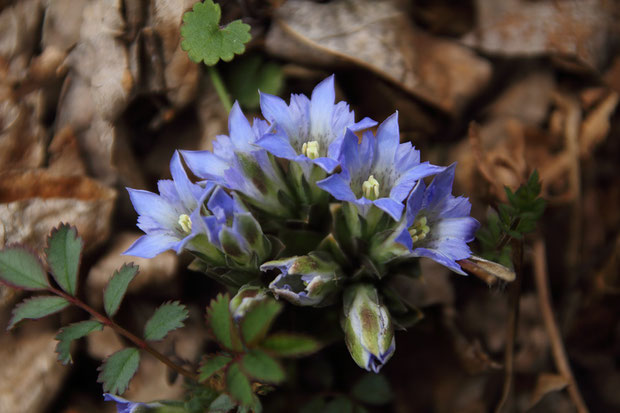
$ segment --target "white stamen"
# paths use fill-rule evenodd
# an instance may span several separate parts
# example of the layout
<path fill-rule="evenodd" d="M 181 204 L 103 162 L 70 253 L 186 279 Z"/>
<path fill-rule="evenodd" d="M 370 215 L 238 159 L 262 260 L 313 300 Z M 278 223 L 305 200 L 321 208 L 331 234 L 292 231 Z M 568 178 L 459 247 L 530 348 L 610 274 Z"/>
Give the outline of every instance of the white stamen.
<path fill-rule="evenodd" d="M 192 222 L 190 218 L 187 214 L 183 214 L 179 216 L 178 223 L 182 230 L 187 234 L 191 233 L 192 229 Z"/>
<path fill-rule="evenodd" d="M 364 181 L 362 185 L 362 189 L 364 197 L 371 200 L 375 200 L 379 198 L 380 190 L 380 186 L 379 182 L 375 179 L 373 175 L 370 175 L 368 180 Z"/>
<path fill-rule="evenodd" d="M 302 154 L 306 156 L 311 159 L 315 159 L 321 156 L 319 154 L 320 146 L 318 142 L 319 141 L 310 141 L 302 144 Z"/>

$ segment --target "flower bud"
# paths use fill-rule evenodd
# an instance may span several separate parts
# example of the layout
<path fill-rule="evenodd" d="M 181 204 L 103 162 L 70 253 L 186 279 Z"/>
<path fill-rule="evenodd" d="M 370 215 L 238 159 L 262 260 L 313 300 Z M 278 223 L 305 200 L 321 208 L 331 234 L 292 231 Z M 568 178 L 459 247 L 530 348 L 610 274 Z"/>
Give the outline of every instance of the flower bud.
<path fill-rule="evenodd" d="M 250 285 L 246 284 L 240 288 L 236 295 L 232 298 L 229 304 L 229 308 L 232 315 L 235 320 L 241 319 L 253 306 L 267 298 L 266 290 L 262 287 Z"/>
<path fill-rule="evenodd" d="M 341 319 L 341 324 L 345 334 L 345 342 L 354 361 L 362 368 L 377 373 L 393 354 L 395 349 L 394 333 L 392 323 L 388 309 L 380 302 L 377 290 L 371 284 L 357 284 L 345 290 L 343 300 L 343 315 Z"/>
<path fill-rule="evenodd" d="M 305 256 L 295 256 L 280 260 L 269 261 L 261 266 L 262 271 L 273 269 L 278 269 L 281 273 L 270 283 L 269 287 L 277 297 L 281 296 L 293 304 L 304 306 L 321 306 L 329 304 L 335 293 L 338 289 L 341 270 L 338 264 L 334 262 L 328 254 L 321 252 L 313 252 Z"/>

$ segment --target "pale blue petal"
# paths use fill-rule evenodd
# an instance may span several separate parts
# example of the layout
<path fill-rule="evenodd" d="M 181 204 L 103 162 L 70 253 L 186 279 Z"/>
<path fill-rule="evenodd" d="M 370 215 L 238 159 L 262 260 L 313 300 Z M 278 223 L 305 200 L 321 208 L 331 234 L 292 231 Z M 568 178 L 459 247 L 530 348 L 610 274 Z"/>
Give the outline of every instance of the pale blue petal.
<path fill-rule="evenodd" d="M 230 168 L 230 163 L 209 151 L 181 151 L 182 156 L 190 170 L 199 178 L 212 180 L 225 186 L 224 178 L 226 170 Z"/>
<path fill-rule="evenodd" d="M 426 205 L 430 206 L 435 204 L 446 198 L 451 196 L 452 188 L 453 185 L 455 168 L 456 164 L 452 164 L 434 178 L 426 191 L 425 204 Z"/>
<path fill-rule="evenodd" d="M 296 127 L 288 107 L 284 100 L 276 96 L 270 95 L 271 94 L 260 93 L 260 105 L 262 113 L 266 120 L 273 124 L 275 123 L 277 128 L 283 128 L 287 135 L 293 135 L 296 131 Z"/>
<path fill-rule="evenodd" d="M 404 206 L 401 202 L 397 202 L 390 198 L 380 198 L 372 202 L 376 206 L 382 210 L 392 217 L 394 220 L 399 221 L 401 218 Z"/>
<path fill-rule="evenodd" d="M 454 238 L 468 242 L 473 241 L 476 232 L 479 227 L 479 224 L 477 220 L 471 217 L 463 217 L 459 218 L 443 218 L 433 224 L 433 238 L 443 239 L 444 238 Z"/>
<path fill-rule="evenodd" d="M 466 274 L 456 262 L 452 258 L 445 255 L 439 250 L 435 250 L 424 248 L 417 248 L 413 250 L 411 255 L 417 257 L 424 257 L 429 258 L 459 274 L 466 275 Z"/>
<path fill-rule="evenodd" d="M 402 230 L 402 232 L 395 238 L 395 242 L 401 243 L 403 245 L 408 248 L 409 251 L 411 251 L 413 246 L 413 244 L 411 236 L 407 228 L 406 228 Z"/>
<path fill-rule="evenodd" d="M 398 113 L 397 111 L 378 126 L 376 138 L 377 138 L 377 145 L 378 151 L 376 164 L 378 169 L 392 169 L 394 164 L 396 151 L 399 145 L 400 138 L 398 120 Z"/>
<path fill-rule="evenodd" d="M 350 181 L 346 179 L 346 174 L 341 173 L 339 174 L 332 175 L 320 181 L 317 181 L 317 186 L 329 193 L 338 200 L 345 201 L 355 201 L 356 197 L 350 187 Z"/>
<path fill-rule="evenodd" d="M 311 96 L 310 109 L 310 132 L 312 136 L 326 135 L 330 134 L 332 127 L 332 118 L 334 107 L 335 97 L 334 80 L 334 76 L 333 74 L 319 83 L 314 89 Z M 337 133 L 340 131 L 334 131 Z"/>
<path fill-rule="evenodd" d="M 325 157 L 321 157 L 313 160 L 314 163 L 319 166 L 328 173 L 332 173 L 340 164 L 339 162 L 333 159 Z"/>
<path fill-rule="evenodd" d="M 160 224 L 162 228 L 169 228 L 176 223 L 178 219 L 178 215 L 172 205 L 171 205 L 158 195 L 148 191 L 142 190 L 138 190 L 130 188 L 125 188 L 128 190 L 131 201 L 137 213 L 141 216 L 145 216 Z"/>
<path fill-rule="evenodd" d="M 297 152 L 295 150 L 291 145 L 289 139 L 284 135 L 280 133 L 275 134 L 267 134 L 258 139 L 255 144 L 261 147 L 271 153 L 275 156 L 282 158 L 289 159 L 293 159 L 297 156 Z"/>
<path fill-rule="evenodd" d="M 244 152 L 249 152 L 255 148 L 250 144 L 255 141 L 255 137 L 254 132 L 249 122 L 243 113 L 237 101 L 236 100 L 230 112 L 228 122 L 230 139 L 237 150 Z"/>
<path fill-rule="evenodd" d="M 353 125 L 348 126 L 348 130 L 349 129 L 354 132 L 361 131 L 375 126 L 379 123 L 368 117 L 364 118 L 358 122 L 353 124 Z"/>
<path fill-rule="evenodd" d="M 165 234 L 149 234 L 141 236 L 121 255 L 128 255 L 145 258 L 152 258 L 167 250 L 174 249 L 179 240 L 179 239 L 173 236 Z"/>
<path fill-rule="evenodd" d="M 178 194 L 184 206 L 189 209 L 194 209 L 197 205 L 197 199 L 200 195 L 200 188 L 190 181 L 182 164 L 178 151 L 175 151 L 170 163 L 170 171 Z"/>
<path fill-rule="evenodd" d="M 425 162 L 408 170 L 395 181 L 390 193 L 390 198 L 394 199 L 398 201 L 403 201 L 409 194 L 412 189 L 420 179 L 428 176 L 442 172 L 446 167 L 436 166 L 426 162 Z M 428 189 L 426 193 L 428 194 Z"/>

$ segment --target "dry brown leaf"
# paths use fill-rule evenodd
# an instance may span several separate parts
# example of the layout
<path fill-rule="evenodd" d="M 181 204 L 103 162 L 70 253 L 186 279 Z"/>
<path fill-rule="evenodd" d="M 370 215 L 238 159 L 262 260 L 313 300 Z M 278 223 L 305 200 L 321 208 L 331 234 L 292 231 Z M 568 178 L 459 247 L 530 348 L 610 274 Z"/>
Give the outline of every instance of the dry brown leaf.
<path fill-rule="evenodd" d="M 526 56 L 537 56 L 551 54 L 576 57 L 584 64 L 595 69 L 600 69 L 607 60 L 612 50 L 611 45 L 614 30 L 613 2 L 602 0 L 560 1 L 545 0 L 539 1 L 513 0 L 477 0 L 476 4 L 478 27 L 463 38 L 463 43 L 490 53 L 513 57 Z"/>
<path fill-rule="evenodd" d="M 618 93 L 611 91 L 585 118 L 581 124 L 579 136 L 580 157 L 591 157 L 593 149 L 602 142 L 606 138 L 609 133 L 610 127 L 610 118 L 617 106 L 619 99 Z"/>
<path fill-rule="evenodd" d="M 530 401 L 530 408 L 539 403 L 542 398 L 549 393 L 562 390 L 568 385 L 568 381 L 562 376 L 558 374 L 548 373 L 542 373 L 538 376 L 536 386 L 532 394 Z"/>
<path fill-rule="evenodd" d="M 74 175 L 85 175 L 86 168 L 79 152 L 78 142 L 72 129 L 70 126 L 66 126 L 56 133 L 51 142 L 48 149 L 49 153 L 49 163 L 48 170 L 56 174 L 69 176 Z"/>
<path fill-rule="evenodd" d="M 30 170 L 28 171 L 12 171 L 0 173 L 0 233 L 4 236 L 0 240 L 0 245 L 11 243 L 24 243 L 38 250 L 42 249 L 49 231 L 61 222 L 67 222 L 76 226 L 80 235 L 84 239 L 86 248 L 91 248 L 106 240 L 110 231 L 110 221 L 116 195 L 116 191 L 84 176 L 57 176 L 45 170 Z"/>
<path fill-rule="evenodd" d="M 318 3 L 307 0 L 290 0 L 277 10 L 274 25 L 277 29 L 272 29 L 267 38 L 267 48 L 271 53 L 291 59 L 307 59 L 304 48 L 280 47 L 284 32 L 291 38 L 284 41 L 285 45 L 292 40 L 323 52 L 365 67 L 394 82 L 409 92 L 448 112 L 455 112 L 487 83 L 491 75 L 491 66 L 487 61 L 458 44 L 432 36 L 414 28 L 407 16 L 394 1 L 359 0 L 353 3 L 345 0 L 337 0 L 327 3 Z"/>
<path fill-rule="evenodd" d="M 16 168 L 33 168 L 41 166 L 44 160 L 45 154 L 45 131 L 38 121 L 34 107 L 26 102 L 21 102 L 17 103 L 8 99 L 0 101 L 0 172 Z"/>

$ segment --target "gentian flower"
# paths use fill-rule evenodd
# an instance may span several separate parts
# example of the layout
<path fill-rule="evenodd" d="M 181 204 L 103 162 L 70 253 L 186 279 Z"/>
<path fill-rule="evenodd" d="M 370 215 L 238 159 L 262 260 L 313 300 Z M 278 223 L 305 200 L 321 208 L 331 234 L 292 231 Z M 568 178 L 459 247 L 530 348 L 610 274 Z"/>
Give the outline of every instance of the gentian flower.
<path fill-rule="evenodd" d="M 117 412 L 120 413 L 139 413 L 154 412 L 161 407 L 164 407 L 164 405 L 160 403 L 156 402 L 152 403 L 132 402 L 123 398 L 105 392 L 104 397 L 104 401 L 112 401 L 116 402 Z M 166 410 L 171 412 L 176 410 Z M 182 411 L 178 410 L 180 412 Z"/>
<path fill-rule="evenodd" d="M 302 306 L 313 306 L 317 307 L 330 304 L 335 294 L 339 289 L 339 284 L 342 277 L 342 272 L 338 264 L 333 261 L 329 255 L 321 252 L 313 252 L 305 256 L 296 256 L 267 262 L 260 266 L 262 271 L 276 269 L 281 272 L 269 285 L 270 290 L 278 297 L 282 297 L 294 304 Z"/>
<path fill-rule="evenodd" d="M 268 123 L 256 118 L 251 126 L 236 101 L 229 115 L 229 136 L 219 135 L 213 145 L 213 152 L 207 151 L 182 151 L 183 158 L 192 172 L 200 178 L 211 181 L 243 195 L 245 200 L 264 210 L 273 214 L 285 215 L 289 214 L 287 207 L 281 204 L 278 193 L 282 192 L 290 196 L 281 171 L 267 151 L 253 144 L 270 129 Z"/>
<path fill-rule="evenodd" d="M 386 306 L 381 303 L 377 290 L 371 284 L 356 284 L 345 290 L 343 298 L 343 314 L 340 321 L 345 334 L 345 342 L 354 361 L 362 368 L 377 373 L 392 356 L 395 350 L 394 331 L 389 312 Z"/>
<path fill-rule="evenodd" d="M 217 187 L 211 195 L 207 203 L 207 208 L 211 215 L 202 217 L 202 224 L 205 228 L 209 242 L 232 259 L 243 266 L 256 266 L 263 262 L 271 251 L 270 243 L 262 231 L 260 225 L 239 199 L 231 196 L 221 187 Z"/>
<path fill-rule="evenodd" d="M 479 222 L 470 216 L 471 205 L 468 199 L 463 197 L 455 197 L 451 194 L 454 179 L 455 163 L 435 177 L 428 188 L 421 179 L 408 198 L 406 213 L 406 228 L 397 236 L 396 241 L 407 247 L 412 257 L 427 257 L 443 265 L 460 274 L 465 274 L 456 261 L 470 257 L 471 251 L 466 243 L 474 240 L 474 235 L 479 226 Z"/>
<path fill-rule="evenodd" d="M 419 151 L 415 150 L 409 142 L 399 144 L 398 113 L 394 113 L 378 127 L 376 137 L 370 132 L 364 132 L 360 143 L 358 138 L 351 130 L 347 130 L 342 147 L 341 159 L 343 170 L 318 182 L 318 186 L 339 200 L 354 203 L 362 216 L 366 216 L 371 206 L 374 205 L 388 214 L 396 221 L 400 220 L 404 207 L 403 202 L 418 180 L 441 171 L 445 168 L 432 165 L 427 162 L 421 163 Z"/>
<path fill-rule="evenodd" d="M 192 183 L 189 179 L 182 165 L 179 154 L 175 151 L 170 163 L 172 180 L 162 180 L 158 182 L 159 195 L 148 191 L 127 188 L 131 200 L 136 211 L 139 215 L 137 226 L 146 233 L 132 244 L 123 254 L 147 258 L 151 258 L 167 250 L 173 250 L 178 253 L 185 247 L 191 250 L 197 248 L 192 245 L 192 241 L 201 231 L 201 226 L 191 225 L 198 220 L 204 200 L 213 190 L 213 183 L 208 183 L 205 187 Z"/>
<path fill-rule="evenodd" d="M 302 168 L 306 177 L 310 176 L 312 163 L 317 165 L 330 174 L 340 164 L 338 159 L 343 136 L 346 128 L 356 131 L 365 129 L 376 125 L 376 121 L 366 118 L 355 124 L 354 112 L 350 111 L 347 102 L 335 102 L 334 75 L 332 75 L 318 84 L 313 91 L 310 100 L 304 95 L 291 95 L 289 106 L 283 99 L 276 96 L 260 93 L 260 103 L 263 116 L 272 124 L 272 129 L 255 143 L 264 148 L 275 156 L 291 160 L 299 164 Z"/>

